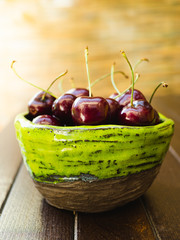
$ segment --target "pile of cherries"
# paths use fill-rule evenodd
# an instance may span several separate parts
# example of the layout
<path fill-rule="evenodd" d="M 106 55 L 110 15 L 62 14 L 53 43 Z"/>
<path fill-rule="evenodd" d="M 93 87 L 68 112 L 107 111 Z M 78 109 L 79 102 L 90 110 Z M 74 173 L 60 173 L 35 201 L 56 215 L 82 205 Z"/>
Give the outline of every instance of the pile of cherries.
<path fill-rule="evenodd" d="M 130 67 L 132 75 L 132 81 L 131 86 L 122 93 L 119 92 L 115 85 L 113 77 L 114 73 L 114 64 L 111 69 L 111 81 L 117 92 L 107 98 L 99 97 L 93 97 L 91 93 L 91 85 L 89 76 L 87 56 L 88 56 L 88 47 L 85 51 L 86 66 L 88 79 L 89 89 L 81 88 L 73 88 L 66 92 L 57 99 L 49 90 L 42 90 L 35 95 L 29 102 L 28 107 L 28 119 L 32 120 L 33 123 L 38 124 L 61 126 L 93 125 L 112 124 L 135 126 L 145 126 L 158 124 L 160 120 L 158 113 L 151 105 L 151 101 L 154 94 L 160 85 L 167 87 L 167 84 L 161 82 L 155 89 L 149 102 L 148 102 L 143 94 L 138 89 L 134 89 L 134 85 L 138 78 L 138 74 L 134 81 L 134 71 L 124 51 L 121 52 L 128 63 Z M 66 74 L 66 72 L 60 75 L 60 77 Z"/>

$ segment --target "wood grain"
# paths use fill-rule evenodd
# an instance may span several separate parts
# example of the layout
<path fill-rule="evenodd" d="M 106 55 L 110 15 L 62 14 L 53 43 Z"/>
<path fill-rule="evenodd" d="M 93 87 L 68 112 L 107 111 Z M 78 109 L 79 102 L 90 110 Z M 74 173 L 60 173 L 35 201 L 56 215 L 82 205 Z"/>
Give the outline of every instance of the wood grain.
<path fill-rule="evenodd" d="M 171 144 L 175 150 L 179 155 L 180 157 L 180 147 L 179 149 L 180 143 L 180 109 L 179 105 L 180 101 L 180 94 L 176 95 L 177 94 L 170 94 L 172 95 L 167 94 L 166 96 L 155 97 L 153 103 L 154 107 L 158 109 L 160 112 L 168 117 L 173 119 L 175 123 L 175 128 L 174 135 L 172 139 Z"/>
<path fill-rule="evenodd" d="M 92 214 L 88 214 L 82 213 L 78 214 L 77 219 L 78 219 L 77 238 L 79 240 L 85 240 L 83 239 L 92 240 L 110 240 L 108 239 L 115 240 L 135 239 L 142 240 L 151 240 L 155 239 L 149 223 L 146 217 L 146 215 L 139 199 L 128 204 L 123 207 L 118 208 L 112 211 L 108 212 Z"/>
<path fill-rule="evenodd" d="M 147 192 L 142 198 L 135 201 L 113 211 L 104 213 L 94 214 L 80 214 L 77 216 L 78 220 L 78 232 L 77 230 L 78 239 L 88 239 L 132 239 L 162 239 L 177 240 L 180 236 L 180 230 L 179 226 L 180 220 L 180 207 L 179 203 L 180 199 L 180 166 L 170 153 L 168 153 L 159 175 L 153 184 Z"/>
<path fill-rule="evenodd" d="M 42 197 L 35 188 L 24 166 L 20 170 L 11 192 L 0 219 L 0 239 L 7 240 L 14 239 L 23 240 L 27 239 L 36 240 L 56 239 L 69 240 L 73 239 L 73 235 L 74 227 L 73 223 L 74 219 L 72 212 L 63 211 L 52 207 L 44 201 Z"/>
<path fill-rule="evenodd" d="M 1 138 L 0 145 L 0 215 L 7 196 L 15 177 L 21 162 L 22 157 L 21 156 L 20 151 L 15 135 L 15 131 L 13 121 L 14 123 L 14 118 L 4 130 L 0 132 L 0 140 Z"/>
<path fill-rule="evenodd" d="M 143 197 L 143 202 L 144 202 L 147 213 L 157 235 L 160 239 L 164 239 L 175 240 L 180 239 L 180 180 L 180 164 L 173 157 L 169 152 L 163 164 L 159 174 L 157 177 L 155 182 Z"/>

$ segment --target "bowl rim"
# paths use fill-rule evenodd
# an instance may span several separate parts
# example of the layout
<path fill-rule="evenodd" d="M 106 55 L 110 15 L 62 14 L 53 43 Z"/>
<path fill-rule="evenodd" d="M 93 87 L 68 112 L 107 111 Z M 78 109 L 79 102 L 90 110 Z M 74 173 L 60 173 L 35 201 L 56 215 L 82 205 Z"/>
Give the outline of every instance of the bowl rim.
<path fill-rule="evenodd" d="M 161 122 L 155 125 L 141 126 L 137 126 L 119 125 L 115 124 L 97 125 L 89 125 L 71 126 L 62 126 L 44 125 L 36 124 L 34 123 L 30 120 L 25 117 L 29 114 L 26 112 L 21 112 L 23 113 L 19 113 L 15 118 L 15 123 L 18 122 L 20 123 L 21 127 L 26 127 L 34 129 L 34 128 L 39 129 L 45 129 L 69 131 L 70 130 L 86 130 L 105 129 L 112 128 L 127 129 L 155 129 L 153 130 L 157 129 L 157 130 L 168 126 L 170 125 L 174 126 L 174 122 L 172 119 L 168 118 L 162 114 L 160 112 L 159 114 Z"/>

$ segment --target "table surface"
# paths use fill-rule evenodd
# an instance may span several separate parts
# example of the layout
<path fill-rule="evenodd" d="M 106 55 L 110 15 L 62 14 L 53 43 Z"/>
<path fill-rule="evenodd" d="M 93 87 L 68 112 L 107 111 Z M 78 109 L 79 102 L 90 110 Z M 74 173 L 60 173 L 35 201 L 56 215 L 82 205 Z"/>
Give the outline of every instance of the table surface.
<path fill-rule="evenodd" d="M 1 54 L 0 65 L 1 69 L 0 76 L 1 87 L 0 92 L 0 105 L 3 115 L 0 119 L 0 240 L 21 239 L 73 239 L 78 240 L 121 239 L 125 240 L 134 239 L 161 239 L 176 240 L 180 239 L 180 119 L 180 110 L 179 106 L 180 98 L 179 62 L 180 50 L 180 1 L 147 1 L 139 0 L 135 2 L 128 0 L 116 1 L 73 0 L 59 1 L 55 0 L 33 1 L 12 0 L 0 2 L 0 35 L 1 39 L 0 48 Z M 116 62 L 115 70 L 124 70 L 130 76 L 130 70 L 120 54 L 121 49 L 125 50 L 130 60 L 134 63 L 141 58 L 145 57 L 149 59 L 149 63 L 145 62 L 136 70 L 141 74 L 136 86 L 149 98 L 156 85 L 162 81 L 166 81 L 169 85 L 168 89 L 160 88 L 153 100 L 152 104 L 160 112 L 174 120 L 175 124 L 175 131 L 170 148 L 164 160 L 159 174 L 147 192 L 136 200 L 124 206 L 108 212 L 92 214 L 65 211 L 49 206 L 35 188 L 23 164 L 13 125 L 14 116 L 21 111 L 25 111 L 28 101 L 37 90 L 17 78 L 10 67 L 12 60 L 17 60 L 16 69 L 21 76 L 27 80 L 46 89 L 51 81 L 62 72 L 68 69 L 68 73 L 64 79 L 62 86 L 64 91 L 71 88 L 71 78 L 73 78 L 75 86 L 87 87 L 87 81 L 84 56 L 85 46 L 89 46 L 89 68 L 92 81 L 105 74 L 109 73 L 113 62 Z M 94 95 L 108 96 L 114 91 L 109 78 L 98 83 L 92 90 Z M 120 75 L 115 75 L 115 80 L 121 92 L 129 86 L 129 82 Z M 52 87 L 53 92 L 60 95 L 59 82 Z"/>

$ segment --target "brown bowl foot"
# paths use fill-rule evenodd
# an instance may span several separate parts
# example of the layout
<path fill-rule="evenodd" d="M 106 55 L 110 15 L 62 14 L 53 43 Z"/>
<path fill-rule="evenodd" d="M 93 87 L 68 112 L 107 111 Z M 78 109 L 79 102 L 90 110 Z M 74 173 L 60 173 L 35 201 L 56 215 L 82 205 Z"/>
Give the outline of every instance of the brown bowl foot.
<path fill-rule="evenodd" d="M 143 171 L 139 173 L 129 175 L 125 177 L 107 179 L 103 180 L 99 180 L 91 182 L 78 181 L 57 183 L 57 184 L 42 183 L 34 181 L 35 185 L 39 191 L 44 197 L 49 204 L 58 208 L 63 209 L 75 211 L 86 212 L 100 212 L 110 210 L 116 207 L 121 206 L 137 198 L 147 191 L 150 186 L 158 173 L 161 165 L 155 167 L 148 170 Z"/>

